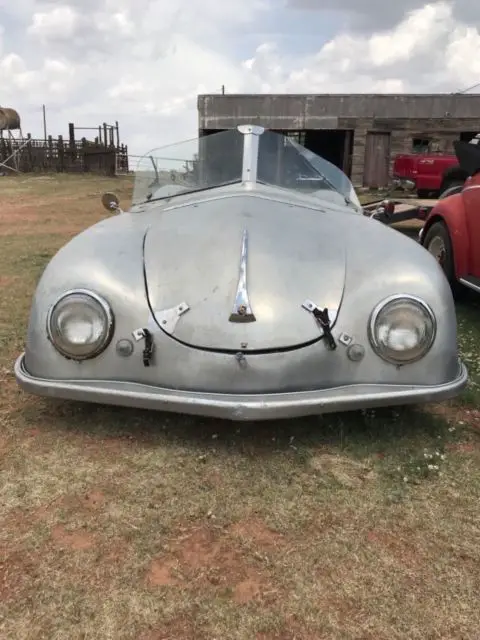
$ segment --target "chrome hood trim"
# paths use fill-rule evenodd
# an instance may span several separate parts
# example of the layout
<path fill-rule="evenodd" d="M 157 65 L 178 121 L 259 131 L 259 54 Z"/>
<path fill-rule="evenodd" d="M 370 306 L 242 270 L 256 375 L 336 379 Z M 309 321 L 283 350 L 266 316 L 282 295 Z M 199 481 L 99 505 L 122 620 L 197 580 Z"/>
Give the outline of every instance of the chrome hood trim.
<path fill-rule="evenodd" d="M 333 310 L 335 318 L 342 301 L 346 275 L 346 248 L 338 213 L 323 213 L 263 199 L 240 196 L 227 200 L 215 200 L 178 208 L 173 213 L 161 212 L 146 234 L 144 248 L 145 283 L 150 307 L 159 327 L 163 329 L 160 315 L 185 300 L 190 310 L 178 319 L 171 337 L 185 344 L 204 349 L 223 351 L 262 351 L 291 349 L 319 340 L 323 334 L 314 317 L 301 306 L 306 299 L 314 300 L 319 307 Z"/>
<path fill-rule="evenodd" d="M 248 243 L 248 232 L 246 228 L 243 232 L 240 262 L 240 269 L 239 280 L 236 293 L 234 306 L 229 318 L 230 322 L 254 322 L 256 319 L 252 311 L 248 295 L 247 282 Z"/>

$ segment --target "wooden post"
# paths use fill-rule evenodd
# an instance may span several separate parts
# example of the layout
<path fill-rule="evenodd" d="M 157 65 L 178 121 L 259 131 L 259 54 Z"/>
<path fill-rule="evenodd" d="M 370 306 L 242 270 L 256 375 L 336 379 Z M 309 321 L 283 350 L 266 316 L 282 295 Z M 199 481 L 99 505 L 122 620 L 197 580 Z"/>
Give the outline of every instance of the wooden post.
<path fill-rule="evenodd" d="M 31 172 L 34 171 L 34 165 L 32 149 L 32 142 L 31 135 L 29 132 L 27 135 L 28 144 L 27 142 L 27 152 L 28 164 L 28 168 L 25 168 L 22 164 L 22 167 L 23 171 L 27 171 Z M 23 158 L 23 153 L 20 159 L 20 160 L 20 162 Z"/>
<path fill-rule="evenodd" d="M 65 152 L 64 145 L 63 136 L 59 135 L 58 138 L 57 142 L 58 160 L 58 171 L 60 172 L 64 172 L 65 170 Z"/>
<path fill-rule="evenodd" d="M 47 141 L 48 147 L 48 153 L 44 163 L 46 166 L 47 164 L 46 160 L 48 159 L 48 166 L 47 170 L 52 171 L 53 169 L 53 162 L 54 154 L 53 150 L 54 148 L 53 139 L 52 135 L 48 135 L 48 143 Z"/>
<path fill-rule="evenodd" d="M 43 111 L 43 117 L 44 135 L 44 141 L 47 142 L 47 134 L 46 115 L 46 109 L 45 105 L 42 105 Z"/>
<path fill-rule="evenodd" d="M 119 125 L 118 121 L 115 122 L 116 136 L 116 146 L 119 147 L 120 145 L 119 127 Z"/>
<path fill-rule="evenodd" d="M 74 149 L 75 145 L 75 130 L 74 123 L 69 123 L 69 143 L 71 148 Z"/>
<path fill-rule="evenodd" d="M 87 172 L 90 170 L 87 146 L 87 141 L 85 137 L 82 137 L 81 141 L 81 145 L 82 147 L 80 156 L 82 165 L 81 164 L 81 169 L 83 172 Z"/>
<path fill-rule="evenodd" d="M 106 149 L 108 145 L 107 136 L 107 124 L 105 123 L 103 123 L 104 137 L 104 145 Z"/>

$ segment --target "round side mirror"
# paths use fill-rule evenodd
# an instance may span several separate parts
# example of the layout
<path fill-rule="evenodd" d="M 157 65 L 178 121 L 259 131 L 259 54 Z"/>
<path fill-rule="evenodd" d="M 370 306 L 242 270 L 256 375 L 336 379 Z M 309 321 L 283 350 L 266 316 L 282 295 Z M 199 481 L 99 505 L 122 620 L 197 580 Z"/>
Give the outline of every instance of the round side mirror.
<path fill-rule="evenodd" d="M 110 212 L 115 211 L 119 209 L 119 200 L 116 194 L 109 192 L 106 193 L 101 197 L 102 204 L 105 209 Z"/>

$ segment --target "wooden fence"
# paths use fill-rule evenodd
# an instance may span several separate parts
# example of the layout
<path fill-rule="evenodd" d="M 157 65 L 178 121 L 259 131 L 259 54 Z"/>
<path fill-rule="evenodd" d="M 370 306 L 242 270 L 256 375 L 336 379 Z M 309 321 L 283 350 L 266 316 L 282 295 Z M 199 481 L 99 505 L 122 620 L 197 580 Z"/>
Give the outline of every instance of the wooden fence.
<path fill-rule="evenodd" d="M 4 170 L 5 166 L 15 172 L 29 173 L 34 172 L 89 172 L 103 174 L 112 176 L 118 173 L 129 173 L 128 149 L 126 145 L 114 145 L 99 141 L 92 142 L 83 138 L 79 140 L 64 140 L 61 135 L 56 139 L 49 135 L 47 140 L 32 139 L 29 133 L 26 138 L 0 137 L 0 171 Z"/>

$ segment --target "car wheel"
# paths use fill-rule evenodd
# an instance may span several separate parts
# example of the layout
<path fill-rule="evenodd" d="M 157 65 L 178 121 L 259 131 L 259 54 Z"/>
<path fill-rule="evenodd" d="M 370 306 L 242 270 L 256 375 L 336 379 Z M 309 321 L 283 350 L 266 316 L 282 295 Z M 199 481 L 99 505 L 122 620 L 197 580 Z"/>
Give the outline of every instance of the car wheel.
<path fill-rule="evenodd" d="M 439 221 L 433 224 L 428 230 L 423 241 L 423 245 L 435 258 L 443 270 L 448 280 L 452 290 L 455 295 L 460 292 L 460 286 L 457 281 L 455 274 L 453 249 L 448 229 L 444 222 Z"/>
<path fill-rule="evenodd" d="M 448 183 L 442 189 L 439 196 L 439 199 L 443 199 L 451 195 L 453 195 L 462 191 L 465 182 L 455 181 L 457 182 L 452 182 Z"/>

